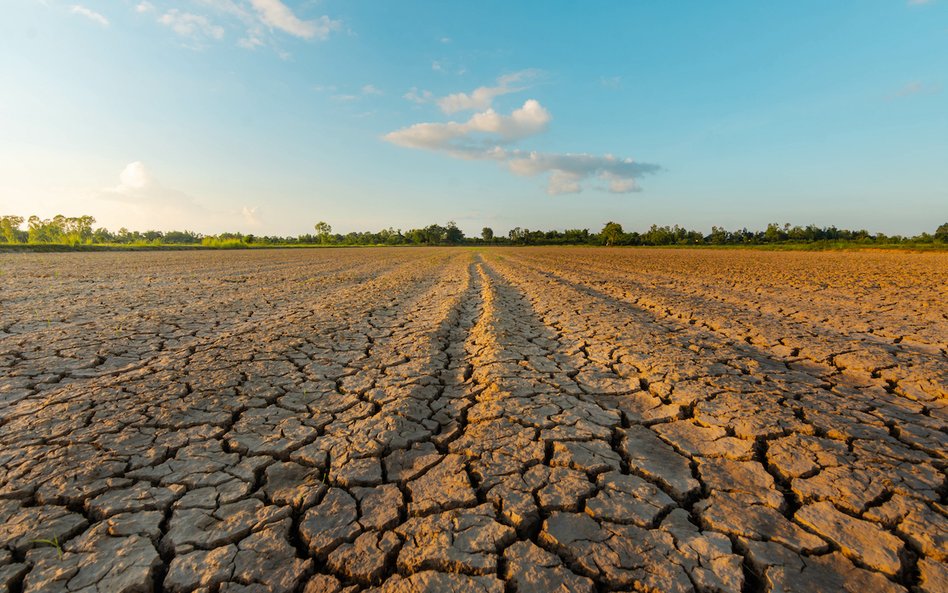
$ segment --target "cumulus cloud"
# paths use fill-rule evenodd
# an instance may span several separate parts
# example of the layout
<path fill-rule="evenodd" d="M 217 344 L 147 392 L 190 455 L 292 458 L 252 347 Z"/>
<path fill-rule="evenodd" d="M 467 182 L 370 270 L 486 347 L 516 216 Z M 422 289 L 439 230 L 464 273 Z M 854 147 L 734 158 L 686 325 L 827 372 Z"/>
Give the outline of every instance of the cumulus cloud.
<path fill-rule="evenodd" d="M 383 95 L 383 92 L 373 85 L 371 84 L 367 84 L 362 87 L 361 91 L 363 95 Z"/>
<path fill-rule="evenodd" d="M 135 161 L 127 165 L 119 175 L 120 185 L 115 189 L 119 193 L 125 193 L 145 189 L 151 182 L 150 175 L 144 164 L 140 161 Z"/>
<path fill-rule="evenodd" d="M 137 13 L 143 14 L 153 12 L 156 10 L 154 5 L 150 2 L 144 1 L 138 4 L 135 9 Z"/>
<path fill-rule="evenodd" d="M 211 22 L 204 16 L 180 11 L 176 9 L 171 9 L 159 17 L 158 22 L 170 28 L 178 35 L 198 42 L 207 39 L 221 40 L 224 35 L 224 28 Z"/>
<path fill-rule="evenodd" d="M 581 192 L 585 180 L 597 179 L 605 183 L 605 189 L 613 193 L 627 193 L 639 190 L 636 179 L 643 175 L 655 173 L 661 170 L 660 166 L 608 155 L 546 153 L 508 148 L 510 144 L 536 135 L 546 130 L 552 118 L 547 110 L 536 100 L 530 99 L 509 115 L 500 114 L 492 109 L 477 113 L 464 122 L 418 123 L 384 135 L 383 139 L 398 146 L 442 152 L 456 158 L 475 160 L 489 160 L 501 163 L 517 176 L 537 176 L 548 174 L 547 192 L 552 195 Z"/>
<path fill-rule="evenodd" d="M 475 114 L 465 122 L 420 123 L 386 134 L 384 139 L 394 144 L 405 147 L 448 152 L 462 158 L 483 158 L 480 154 L 496 145 L 510 143 L 539 133 L 545 130 L 551 118 L 549 113 L 538 101 L 530 99 L 507 117 L 491 109 Z"/>
<path fill-rule="evenodd" d="M 110 21 L 103 15 L 93 10 L 81 5 L 73 5 L 70 10 L 70 13 L 80 15 L 93 21 L 103 26 L 107 27 L 110 25 Z"/>
<path fill-rule="evenodd" d="M 525 70 L 500 77 L 495 86 L 484 86 L 474 89 L 470 94 L 461 92 L 449 95 L 438 100 L 437 103 L 443 112 L 449 114 L 469 110 L 481 110 L 489 108 L 496 97 L 524 90 L 527 87 L 519 85 L 538 75 L 536 70 Z"/>

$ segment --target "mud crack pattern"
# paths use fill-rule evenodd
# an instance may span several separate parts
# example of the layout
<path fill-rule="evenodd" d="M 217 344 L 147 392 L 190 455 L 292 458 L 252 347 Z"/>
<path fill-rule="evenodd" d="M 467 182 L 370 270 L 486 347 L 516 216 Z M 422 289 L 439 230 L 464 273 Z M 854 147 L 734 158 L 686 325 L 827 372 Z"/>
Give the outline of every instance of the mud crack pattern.
<path fill-rule="evenodd" d="M 937 254 L 829 253 L 576 249 L 364 249 L 239 252 L 0 255 L 0 590 L 16 593 L 176 593 L 653 591 L 658 592 L 948 592 L 948 480 L 945 472 L 948 407 L 948 256 Z"/>

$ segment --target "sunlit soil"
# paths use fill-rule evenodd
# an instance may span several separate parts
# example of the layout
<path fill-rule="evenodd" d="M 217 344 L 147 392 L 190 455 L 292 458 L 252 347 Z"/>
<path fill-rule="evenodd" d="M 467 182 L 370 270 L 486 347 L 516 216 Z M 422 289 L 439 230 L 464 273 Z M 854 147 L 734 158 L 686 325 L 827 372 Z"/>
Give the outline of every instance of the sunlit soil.
<path fill-rule="evenodd" d="M 0 254 L 0 590 L 110 592 L 509 591 L 547 593 L 563 591 L 948 591 L 948 487 L 945 474 L 948 437 L 948 254 L 553 248 L 495 249 L 395 248 L 152 253 Z"/>

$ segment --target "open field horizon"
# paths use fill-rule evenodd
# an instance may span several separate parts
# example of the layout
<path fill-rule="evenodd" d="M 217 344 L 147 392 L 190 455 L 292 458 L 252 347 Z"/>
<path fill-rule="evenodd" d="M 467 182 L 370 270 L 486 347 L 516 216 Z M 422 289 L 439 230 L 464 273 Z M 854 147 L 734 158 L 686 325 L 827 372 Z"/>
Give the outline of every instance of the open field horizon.
<path fill-rule="evenodd" d="M 321 221 L 313 225 L 313 232 L 286 236 L 264 236 L 231 232 L 209 235 L 188 231 L 130 231 L 123 226 L 116 232 L 95 225 L 95 218 L 87 215 L 75 217 L 59 215 L 49 219 L 33 216 L 0 215 L 0 251 L 45 251 L 131 249 L 178 247 L 228 249 L 258 247 L 453 245 L 483 246 L 526 245 L 562 245 L 714 247 L 751 247 L 813 250 L 867 247 L 919 249 L 948 249 L 948 223 L 941 224 L 929 231 L 910 237 L 828 226 L 824 227 L 771 223 L 759 230 L 740 229 L 732 231 L 712 224 L 709 234 L 679 226 L 661 226 L 654 224 L 642 231 L 626 231 L 621 224 L 614 221 L 606 222 L 598 232 L 585 228 L 554 229 L 546 231 L 515 227 L 505 234 L 497 233 L 490 227 L 483 227 L 477 235 L 468 235 L 452 220 L 443 225 L 436 223 L 402 230 L 390 227 L 376 232 L 368 231 L 334 233 L 330 223 Z"/>
<path fill-rule="evenodd" d="M 940 593 L 948 582 L 946 444 L 948 425 L 948 254 L 592 248 L 416 248 L 0 254 L 0 585 L 26 593 L 71 590 L 142 592 L 505 591 L 904 591 Z"/>

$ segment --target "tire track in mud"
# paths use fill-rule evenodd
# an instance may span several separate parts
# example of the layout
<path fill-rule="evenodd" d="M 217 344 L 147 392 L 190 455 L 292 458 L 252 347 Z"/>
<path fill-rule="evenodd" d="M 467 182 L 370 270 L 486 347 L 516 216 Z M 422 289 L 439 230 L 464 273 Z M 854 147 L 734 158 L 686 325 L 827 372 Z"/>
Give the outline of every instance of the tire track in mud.
<path fill-rule="evenodd" d="M 481 272 L 486 290 L 484 360 L 475 359 L 475 369 L 482 368 L 485 388 L 468 417 L 476 425 L 496 429 L 499 423 L 518 426 L 518 450 L 530 455 L 484 464 L 481 450 L 472 464 L 504 520 L 532 542 L 512 545 L 508 566 L 540 561 L 549 568 L 546 578 L 575 587 L 622 587 L 634 585 L 670 591 L 694 589 L 696 580 L 737 591 L 743 586 L 739 560 L 723 536 L 712 534 L 703 536 L 681 508 L 661 488 L 668 485 L 635 465 L 637 452 L 655 443 L 639 442 L 638 434 L 628 432 L 615 402 L 596 397 L 604 388 L 579 379 L 587 356 L 582 346 L 564 349 L 559 332 L 543 323 L 512 276 L 484 265 Z M 638 388 L 625 385 L 610 392 L 621 396 Z M 690 543 L 702 536 L 705 549 L 699 553 Z M 485 443 L 488 439 L 472 438 L 471 443 Z M 667 457 L 671 448 L 656 453 Z M 682 469 L 692 478 L 686 462 Z M 598 380 L 605 373 L 593 373 Z"/>

